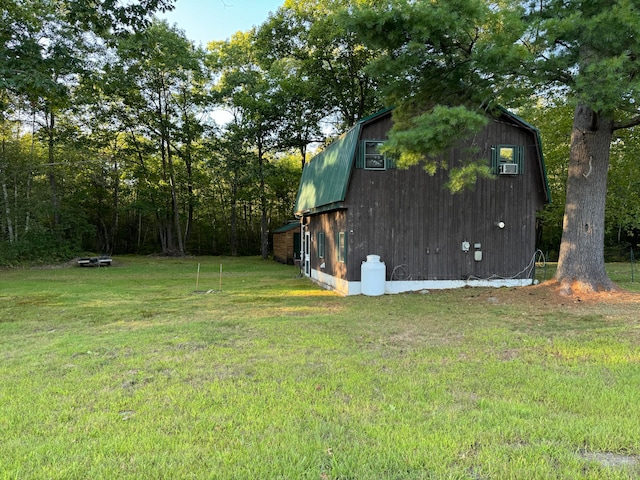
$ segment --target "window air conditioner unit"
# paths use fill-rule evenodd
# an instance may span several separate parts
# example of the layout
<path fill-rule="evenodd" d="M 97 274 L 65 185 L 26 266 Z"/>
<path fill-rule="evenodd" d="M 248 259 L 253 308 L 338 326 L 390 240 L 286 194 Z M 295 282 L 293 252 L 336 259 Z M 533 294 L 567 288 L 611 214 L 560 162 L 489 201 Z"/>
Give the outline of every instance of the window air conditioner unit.
<path fill-rule="evenodd" d="M 518 164 L 514 163 L 503 163 L 499 165 L 499 174 L 504 175 L 517 175 L 518 173 Z"/>

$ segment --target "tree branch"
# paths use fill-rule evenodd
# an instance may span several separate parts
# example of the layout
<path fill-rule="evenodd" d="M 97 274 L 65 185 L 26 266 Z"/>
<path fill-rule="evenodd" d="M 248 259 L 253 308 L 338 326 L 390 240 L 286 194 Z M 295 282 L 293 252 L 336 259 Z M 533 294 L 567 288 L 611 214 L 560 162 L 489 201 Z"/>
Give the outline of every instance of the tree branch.
<path fill-rule="evenodd" d="M 624 129 L 630 128 L 635 126 L 640 125 L 640 115 L 638 115 L 624 122 L 618 122 L 614 123 L 613 128 L 614 131 Z"/>

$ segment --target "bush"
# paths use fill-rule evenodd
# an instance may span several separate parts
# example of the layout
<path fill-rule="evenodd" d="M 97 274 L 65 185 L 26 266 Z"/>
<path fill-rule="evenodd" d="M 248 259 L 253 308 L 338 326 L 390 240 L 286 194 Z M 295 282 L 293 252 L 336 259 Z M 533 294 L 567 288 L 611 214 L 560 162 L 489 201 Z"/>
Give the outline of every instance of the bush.
<path fill-rule="evenodd" d="M 39 230 L 29 232 L 20 241 L 12 243 L 5 241 L 0 241 L 0 267 L 11 267 L 23 265 L 51 263 L 55 263 L 66 260 L 75 256 L 79 253 L 80 249 L 72 242 L 68 240 L 64 240 L 61 236 L 50 232 Z"/>

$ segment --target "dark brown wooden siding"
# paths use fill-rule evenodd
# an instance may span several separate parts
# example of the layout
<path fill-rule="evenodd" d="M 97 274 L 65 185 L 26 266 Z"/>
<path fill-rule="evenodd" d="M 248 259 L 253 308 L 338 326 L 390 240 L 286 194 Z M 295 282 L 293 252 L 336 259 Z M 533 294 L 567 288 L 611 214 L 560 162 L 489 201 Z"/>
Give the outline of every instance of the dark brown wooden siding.
<path fill-rule="evenodd" d="M 481 133 L 465 144 L 476 149 L 473 155 L 491 164 L 491 148 L 500 144 L 525 146 L 524 174 L 480 180 L 475 187 L 453 195 L 446 188 L 447 172 L 440 170 L 432 177 L 419 166 L 381 171 L 354 169 L 345 203 L 346 211 L 339 214 L 347 223 L 341 227 L 349 232 L 348 281 L 360 281 L 360 265 L 369 253 L 379 255 L 386 266 L 387 280 L 455 280 L 473 277 L 482 278 L 523 276 L 522 272 L 530 262 L 535 252 L 535 215 L 544 203 L 544 188 L 538 166 L 535 134 L 530 131 L 505 121 L 492 121 Z M 392 124 L 388 116 L 363 127 L 361 139 L 382 139 Z M 448 154 L 450 165 L 458 164 L 467 153 L 463 147 L 450 150 Z M 474 260 L 474 250 L 482 251 L 482 261 Z M 462 251 L 462 242 L 470 242 L 468 254 Z M 506 225 L 502 230 L 495 225 L 500 220 Z M 330 222 L 322 226 L 329 231 Z"/>
<path fill-rule="evenodd" d="M 378 118 L 362 126 L 361 135 L 361 139 L 372 140 L 386 140 L 388 131 L 392 128 L 392 116 L 390 111 L 388 114 Z"/>
<path fill-rule="evenodd" d="M 343 210 L 338 210 L 308 217 L 307 230 L 311 236 L 310 262 L 311 268 L 342 279 L 347 279 L 347 264 L 338 260 L 337 251 L 337 236 L 339 232 L 346 232 L 346 212 Z M 325 233 L 325 255 L 323 259 L 318 256 L 318 233 Z M 347 243 L 351 237 L 347 231 Z M 349 252 L 347 252 L 347 262 L 349 261 Z M 325 266 L 321 268 L 323 262 Z"/>

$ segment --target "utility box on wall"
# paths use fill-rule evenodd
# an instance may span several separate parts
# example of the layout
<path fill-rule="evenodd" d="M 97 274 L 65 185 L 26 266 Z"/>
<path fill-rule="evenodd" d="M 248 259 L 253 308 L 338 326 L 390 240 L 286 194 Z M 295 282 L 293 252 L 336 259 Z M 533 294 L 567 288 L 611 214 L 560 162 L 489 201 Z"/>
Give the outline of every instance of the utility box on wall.
<path fill-rule="evenodd" d="M 474 259 L 477 263 L 478 262 L 482 261 L 483 257 L 483 253 L 481 249 L 481 244 L 479 243 L 475 243 L 474 246 Z"/>

